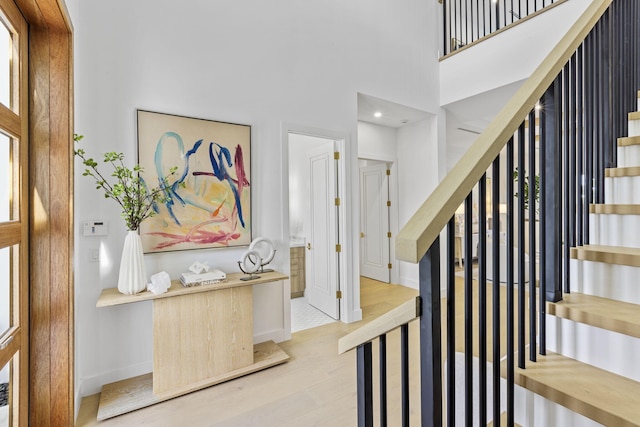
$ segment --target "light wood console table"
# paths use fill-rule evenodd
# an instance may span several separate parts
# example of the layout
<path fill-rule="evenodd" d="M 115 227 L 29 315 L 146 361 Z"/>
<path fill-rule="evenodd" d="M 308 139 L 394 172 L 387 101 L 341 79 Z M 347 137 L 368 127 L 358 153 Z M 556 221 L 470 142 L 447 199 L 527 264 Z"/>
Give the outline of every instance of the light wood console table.
<path fill-rule="evenodd" d="M 279 272 L 261 273 L 259 279 L 248 281 L 240 281 L 241 273 L 228 274 L 224 283 L 183 288 L 179 281 L 174 281 L 166 293 L 155 295 L 147 291 L 134 295 L 125 295 L 118 292 L 117 288 L 104 289 L 97 302 L 96 307 L 106 307 L 149 300 L 153 300 L 153 372 L 132 378 L 104 385 L 101 394 L 97 419 L 103 420 L 258 371 L 288 361 L 289 357 L 273 340 L 253 346 L 253 309 L 252 286 L 283 280 L 289 277 Z"/>

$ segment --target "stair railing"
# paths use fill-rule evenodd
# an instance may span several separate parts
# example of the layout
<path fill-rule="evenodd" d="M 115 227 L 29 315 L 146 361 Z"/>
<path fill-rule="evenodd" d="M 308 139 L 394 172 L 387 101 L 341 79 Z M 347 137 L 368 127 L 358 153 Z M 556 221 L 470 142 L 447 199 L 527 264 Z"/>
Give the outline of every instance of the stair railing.
<path fill-rule="evenodd" d="M 465 425 L 486 425 L 490 418 L 499 427 L 502 412 L 506 412 L 507 426 L 514 426 L 515 363 L 521 370 L 546 352 L 546 301 L 558 301 L 570 288 L 569 261 L 571 247 L 589 243 L 589 205 L 604 200 L 604 170 L 616 165 L 616 136 L 627 134 L 626 112 L 636 111 L 637 91 L 640 87 L 639 38 L 640 7 L 637 0 L 594 0 L 565 36 L 505 106 L 404 227 L 396 238 L 397 259 L 419 264 L 420 308 L 420 413 L 422 426 L 453 425 L 462 411 Z M 373 403 L 369 394 L 361 394 L 360 386 L 372 386 L 371 367 L 358 370 L 358 421 L 361 426 L 373 425 Z M 367 325 L 340 340 L 356 348 L 367 364 L 365 347 L 380 335 L 373 326 Z M 463 351 L 464 405 L 456 405 L 456 355 Z M 456 243 L 464 245 L 464 270 L 458 278 L 455 269 Z M 441 272 L 440 235 L 446 236 L 445 270 Z M 456 342 L 456 317 L 462 308 L 462 342 Z M 501 400 L 502 376 L 506 377 L 505 404 Z M 477 381 L 474 385 L 474 358 L 478 358 Z M 446 283 L 446 300 L 441 300 L 441 284 Z M 446 328 L 441 322 L 441 307 L 446 310 Z M 475 249 L 474 222 L 477 226 L 477 255 Z M 409 419 L 402 416 L 402 426 L 409 425 Z M 471 260 L 477 256 L 477 272 Z M 464 213 L 455 215 L 462 203 Z M 380 415 L 380 426 L 388 421 Z M 448 362 L 443 376 L 443 359 Z M 486 408 L 491 394 L 492 408 Z"/>
<path fill-rule="evenodd" d="M 510 27 L 531 18 L 568 0 L 440 0 L 443 6 L 442 10 L 444 37 L 444 43 L 443 56 L 451 53 Z"/>

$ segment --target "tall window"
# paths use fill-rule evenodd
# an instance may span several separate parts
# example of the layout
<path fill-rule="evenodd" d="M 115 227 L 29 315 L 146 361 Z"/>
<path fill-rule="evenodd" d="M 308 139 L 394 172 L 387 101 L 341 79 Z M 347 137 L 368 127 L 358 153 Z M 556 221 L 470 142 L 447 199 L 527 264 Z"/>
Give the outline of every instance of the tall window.
<path fill-rule="evenodd" d="M 26 58 L 27 44 L 27 26 L 14 3 L 7 0 L 0 0 L 0 423 L 0 427 L 27 424 L 28 371 L 28 348 L 29 338 L 28 315 L 28 211 L 27 181 L 28 165 L 27 80 Z"/>

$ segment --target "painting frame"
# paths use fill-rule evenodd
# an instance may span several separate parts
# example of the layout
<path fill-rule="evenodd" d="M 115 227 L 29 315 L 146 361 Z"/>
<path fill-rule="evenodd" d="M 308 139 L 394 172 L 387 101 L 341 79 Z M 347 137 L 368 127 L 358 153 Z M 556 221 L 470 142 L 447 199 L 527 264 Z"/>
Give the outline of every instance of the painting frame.
<path fill-rule="evenodd" d="M 152 206 L 156 214 L 141 223 L 140 232 L 144 253 L 153 253 L 216 248 L 248 246 L 252 239 L 251 125 L 247 125 L 137 109 L 136 113 L 138 162 L 142 169 L 141 176 L 149 189 L 160 185 L 167 199 L 165 203 Z M 161 177 L 169 175 L 171 167 L 178 168 L 163 185 Z"/>

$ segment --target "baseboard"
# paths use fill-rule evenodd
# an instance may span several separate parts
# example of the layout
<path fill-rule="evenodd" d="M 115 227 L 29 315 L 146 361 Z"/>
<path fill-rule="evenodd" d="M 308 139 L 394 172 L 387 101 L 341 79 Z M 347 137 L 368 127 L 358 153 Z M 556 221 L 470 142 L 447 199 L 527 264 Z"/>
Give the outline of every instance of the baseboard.
<path fill-rule="evenodd" d="M 401 277 L 400 282 L 401 285 L 414 289 L 419 290 L 419 281 L 414 279 L 405 277 Z"/>
<path fill-rule="evenodd" d="M 253 336 L 253 344 L 257 344 L 268 341 L 273 341 L 277 343 L 285 341 L 285 333 L 284 328 L 278 328 L 258 334 Z"/>
<path fill-rule="evenodd" d="M 340 320 L 346 323 L 350 323 L 357 322 L 362 320 L 362 309 L 356 309 L 358 310 L 354 310 L 349 313 L 342 319 Z"/>
<path fill-rule="evenodd" d="M 77 419 L 83 395 L 82 397 L 80 393 L 79 386 L 78 389 L 75 394 L 74 403 L 75 401 L 74 412 L 74 426 L 77 421 Z"/>
<path fill-rule="evenodd" d="M 153 368 L 153 364 L 152 359 L 148 361 L 114 370 L 90 377 L 80 379 L 78 394 L 80 399 L 85 396 L 95 394 L 100 392 L 103 385 L 152 372 Z"/>

